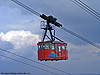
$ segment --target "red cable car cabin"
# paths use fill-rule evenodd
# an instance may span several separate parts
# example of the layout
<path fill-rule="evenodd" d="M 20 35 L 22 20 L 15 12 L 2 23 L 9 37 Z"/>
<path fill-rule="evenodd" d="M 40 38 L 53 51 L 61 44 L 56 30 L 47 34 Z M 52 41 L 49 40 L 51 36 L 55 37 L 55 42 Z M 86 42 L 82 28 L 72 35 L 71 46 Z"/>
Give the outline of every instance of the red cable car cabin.
<path fill-rule="evenodd" d="M 56 60 L 56 61 L 59 60 L 64 60 L 68 59 L 68 55 L 67 44 L 65 43 L 57 42 L 57 41 L 53 43 L 49 42 L 51 41 L 47 41 L 45 42 L 40 42 L 36 45 L 38 45 L 38 60 L 42 60 L 40 61 L 45 60 L 45 61 L 49 60 L 53 60 L 51 61 Z"/>

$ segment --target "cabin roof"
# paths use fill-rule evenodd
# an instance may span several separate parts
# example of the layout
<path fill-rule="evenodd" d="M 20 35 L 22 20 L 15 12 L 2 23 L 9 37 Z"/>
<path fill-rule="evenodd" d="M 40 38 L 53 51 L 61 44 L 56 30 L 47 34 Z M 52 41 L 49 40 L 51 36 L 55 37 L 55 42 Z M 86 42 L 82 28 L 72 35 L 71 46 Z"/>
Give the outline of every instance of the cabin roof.
<path fill-rule="evenodd" d="M 38 44 L 41 43 L 58 43 L 62 44 L 66 44 L 68 43 L 64 43 L 59 41 L 52 41 L 54 42 L 49 41 L 45 41 L 43 42 L 38 42 Z"/>

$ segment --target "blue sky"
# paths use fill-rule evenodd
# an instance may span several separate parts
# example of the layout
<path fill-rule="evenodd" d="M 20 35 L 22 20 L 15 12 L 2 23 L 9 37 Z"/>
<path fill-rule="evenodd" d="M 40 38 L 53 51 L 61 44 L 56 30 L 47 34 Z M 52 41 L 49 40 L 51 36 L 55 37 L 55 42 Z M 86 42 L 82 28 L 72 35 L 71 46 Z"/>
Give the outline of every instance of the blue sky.
<path fill-rule="evenodd" d="M 35 15 L 31 13 L 14 3 L 10 0 L 0 0 L 0 48 L 6 49 L 12 52 L 25 56 L 29 58 L 37 61 L 40 62 L 40 61 L 37 60 L 37 42 L 41 40 L 42 29 L 41 31 L 40 28 L 40 21 L 44 20 Z M 57 18 L 57 21 L 61 23 L 65 27 L 77 33 L 99 45 L 100 45 L 100 32 L 99 34 L 100 26 L 100 21 L 95 18 L 85 11 L 76 5 L 70 0 L 41 0 L 43 1 L 37 0 L 21 0 L 21 2 L 27 5 L 33 9 L 37 11 L 42 14 L 51 15 L 52 15 Z M 98 49 L 82 41 L 71 35 L 70 34 L 63 31 L 58 28 L 56 28 L 56 35 L 60 38 L 68 43 L 69 59 L 70 60 L 64 61 L 60 61 L 54 62 L 56 61 L 50 62 L 51 61 L 46 62 L 42 62 L 43 63 L 63 70 L 73 74 L 100 74 L 100 49 Z M 26 72 L 31 74 L 32 75 L 50 74 L 50 73 L 34 68 L 16 62 L 5 58 L 0 56 L 0 72 Z M 99 13 L 100 11 L 100 1 L 98 0 L 84 0 L 84 2 Z M 0 53 L 5 55 L 28 63 L 38 67 L 48 69 L 46 70 L 55 71 L 35 63 L 28 61 L 12 55 L 4 52 L 0 50 Z M 60 74 L 65 74 L 57 71 L 56 71 L 54 72 L 58 72 Z"/>

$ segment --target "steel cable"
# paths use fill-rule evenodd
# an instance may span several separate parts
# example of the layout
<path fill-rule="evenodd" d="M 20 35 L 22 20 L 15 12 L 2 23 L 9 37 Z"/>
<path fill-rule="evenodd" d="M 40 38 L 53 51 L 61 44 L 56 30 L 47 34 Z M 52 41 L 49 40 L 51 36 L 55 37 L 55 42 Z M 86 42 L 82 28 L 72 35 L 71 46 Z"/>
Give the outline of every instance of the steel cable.
<path fill-rule="evenodd" d="M 53 67 L 42 63 L 36 61 L 23 56 L 13 53 L 4 49 L 0 48 L 0 50 L 1 50 L 8 53 L 12 54 L 25 59 L 39 64 L 50 68 L 61 72 L 65 73 L 69 75 L 73 75 L 67 72 Z"/>
<path fill-rule="evenodd" d="M 66 28 L 62 27 L 59 28 L 65 31 L 78 38 L 81 40 L 82 40 L 87 43 L 99 49 L 100 49 L 100 46 L 89 40 L 85 38 L 74 32 Z"/>
<path fill-rule="evenodd" d="M 26 9 L 36 15 L 40 17 L 40 14 L 34 10 L 27 6 L 17 0 L 12 0 L 12 1 Z"/>
<path fill-rule="evenodd" d="M 72 1 L 74 0 L 70 0 L 77 5 L 84 10 L 94 17 L 100 21 L 100 16 L 92 11 L 93 10 L 88 10 L 90 9 L 86 7 L 77 1 L 76 0 Z"/>
<path fill-rule="evenodd" d="M 92 11 L 88 8 L 82 4 L 82 1 L 81 3 L 76 0 L 73 1 L 75 1 L 80 5 L 85 8 L 92 13 L 99 18 L 100 18 L 100 16 Z"/>
<path fill-rule="evenodd" d="M 31 67 L 33 67 L 47 72 L 57 75 L 59 75 L 59 74 L 52 72 L 42 68 L 40 68 L 36 66 L 34 66 L 30 64 L 20 61 L 10 57 L 2 55 L 1 53 L 0 56 L 7 58 L 20 63 L 27 65 Z"/>
<path fill-rule="evenodd" d="M 85 3 L 80 0 L 77 1 L 79 1 L 87 7 L 98 15 L 100 16 L 100 14 L 92 8 L 90 7 Z"/>

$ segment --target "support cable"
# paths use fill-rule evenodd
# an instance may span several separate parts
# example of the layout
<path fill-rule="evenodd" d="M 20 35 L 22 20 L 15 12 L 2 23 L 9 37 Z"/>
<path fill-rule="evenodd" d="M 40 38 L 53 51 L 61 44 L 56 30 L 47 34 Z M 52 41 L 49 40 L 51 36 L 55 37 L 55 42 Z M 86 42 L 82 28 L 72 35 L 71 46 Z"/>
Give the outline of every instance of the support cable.
<path fill-rule="evenodd" d="M 21 6 L 32 13 L 40 17 L 40 13 L 39 13 L 36 11 L 25 5 L 17 0 L 12 0 L 12 1 Z"/>
<path fill-rule="evenodd" d="M 70 0 L 77 5 L 84 10 L 94 17 L 100 21 L 100 16 L 93 12 L 94 11 L 88 10 L 90 9 L 86 7 L 77 1 L 76 0 L 72 1 L 74 0 Z"/>
<path fill-rule="evenodd" d="M 52 72 L 42 68 L 40 68 L 36 66 L 34 66 L 30 64 L 20 61 L 10 57 L 2 55 L 1 53 L 0 56 L 7 58 L 12 60 L 23 64 L 28 66 L 42 70 L 56 75 L 60 75 L 59 74 Z"/>
<path fill-rule="evenodd" d="M 88 7 L 82 4 L 84 3 L 80 2 L 82 3 L 78 2 L 80 0 L 76 1 L 78 0 L 73 0 L 76 2 L 87 10 L 99 18 L 100 18 L 100 16 L 97 16 L 99 15 L 95 13 L 91 10 L 89 9 L 91 8 L 86 8 Z"/>
<path fill-rule="evenodd" d="M 15 55 L 24 59 L 34 62 L 39 64 L 50 68 L 61 72 L 65 73 L 69 75 L 73 75 L 67 72 L 53 67 L 42 63 L 36 61 L 28 58 L 14 53 L 4 49 L 0 48 L 0 50 L 1 50 L 8 53 Z"/>
<path fill-rule="evenodd" d="M 81 40 L 82 40 L 87 43 L 99 49 L 100 49 L 100 46 L 89 40 L 85 38 L 74 32 L 64 27 L 61 27 L 59 28 L 65 31 L 78 38 Z"/>
<path fill-rule="evenodd" d="M 36 15 L 49 22 L 50 23 L 54 24 L 54 25 L 59 27 L 62 26 L 60 23 L 56 22 L 57 19 L 55 18 L 52 17 L 54 16 L 47 16 L 44 14 L 42 14 L 42 15 L 37 12 L 29 7 L 22 3 L 17 0 L 11 0 L 22 7 Z"/>
<path fill-rule="evenodd" d="M 85 3 L 80 0 L 77 1 L 79 1 L 91 10 L 100 16 L 100 14 L 92 8 L 90 7 Z"/>

